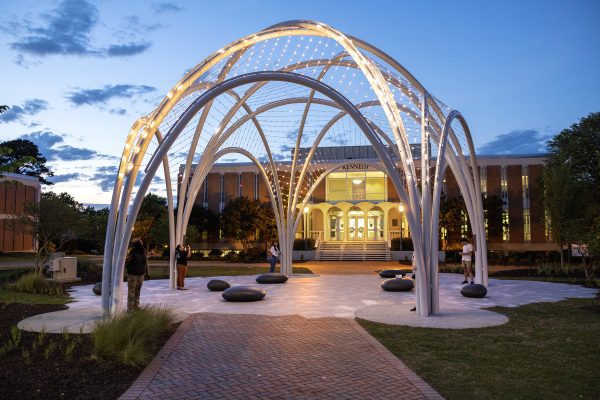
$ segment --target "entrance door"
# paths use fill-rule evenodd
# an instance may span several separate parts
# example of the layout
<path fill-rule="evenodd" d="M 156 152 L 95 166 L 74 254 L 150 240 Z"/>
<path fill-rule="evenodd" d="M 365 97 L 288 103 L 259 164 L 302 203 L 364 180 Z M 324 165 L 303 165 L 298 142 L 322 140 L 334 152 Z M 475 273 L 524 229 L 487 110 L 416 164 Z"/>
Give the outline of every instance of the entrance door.
<path fill-rule="evenodd" d="M 378 217 L 369 217 L 368 220 L 368 240 L 378 240 L 377 233 L 378 229 Z"/>
<path fill-rule="evenodd" d="M 365 234 L 364 217 L 360 216 L 348 216 L 349 230 L 349 240 L 364 240 Z"/>

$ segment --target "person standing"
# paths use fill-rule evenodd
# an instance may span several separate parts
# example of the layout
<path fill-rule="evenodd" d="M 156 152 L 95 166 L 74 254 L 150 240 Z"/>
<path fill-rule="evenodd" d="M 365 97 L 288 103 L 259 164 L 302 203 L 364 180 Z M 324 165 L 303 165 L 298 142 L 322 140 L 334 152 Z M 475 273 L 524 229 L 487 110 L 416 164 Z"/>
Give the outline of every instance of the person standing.
<path fill-rule="evenodd" d="M 139 309 L 139 303 L 142 285 L 144 281 L 144 277 L 148 272 L 148 264 L 145 250 L 141 239 L 134 239 L 128 251 L 126 262 L 128 289 L 127 311 L 131 312 Z"/>
<path fill-rule="evenodd" d="M 463 237 L 461 240 L 461 244 L 463 245 L 462 252 L 458 253 L 462 256 L 461 261 L 465 280 L 461 284 L 466 284 L 470 281 L 471 284 L 473 284 L 473 276 L 472 263 L 473 247 L 470 243 L 468 239 Z"/>
<path fill-rule="evenodd" d="M 175 252 L 177 272 L 177 290 L 189 290 L 185 286 L 185 279 L 187 271 L 187 265 L 188 259 L 191 255 L 191 248 L 189 244 L 184 248 L 179 244 L 178 244 Z"/>
<path fill-rule="evenodd" d="M 270 271 L 268 272 L 275 272 L 275 266 L 280 253 L 279 250 L 278 245 L 275 241 L 271 246 L 270 251 Z"/>

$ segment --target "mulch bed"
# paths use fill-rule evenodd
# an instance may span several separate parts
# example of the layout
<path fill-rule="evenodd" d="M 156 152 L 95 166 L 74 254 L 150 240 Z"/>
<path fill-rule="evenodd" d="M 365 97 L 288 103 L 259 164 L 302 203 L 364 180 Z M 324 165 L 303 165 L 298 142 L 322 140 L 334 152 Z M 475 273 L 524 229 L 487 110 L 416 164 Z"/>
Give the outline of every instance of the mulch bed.
<path fill-rule="evenodd" d="M 68 334 L 44 334 L 43 339 L 39 333 L 21 331 L 20 342 L 13 351 L 0 356 L 0 399 L 115 399 L 125 392 L 138 376 L 142 369 L 129 367 L 115 362 L 92 359 L 93 345 L 90 335 Z M 0 303 L 0 348 L 11 341 L 11 328 L 24 318 L 34 315 L 65 309 L 64 305 L 26 304 L 8 304 Z"/>

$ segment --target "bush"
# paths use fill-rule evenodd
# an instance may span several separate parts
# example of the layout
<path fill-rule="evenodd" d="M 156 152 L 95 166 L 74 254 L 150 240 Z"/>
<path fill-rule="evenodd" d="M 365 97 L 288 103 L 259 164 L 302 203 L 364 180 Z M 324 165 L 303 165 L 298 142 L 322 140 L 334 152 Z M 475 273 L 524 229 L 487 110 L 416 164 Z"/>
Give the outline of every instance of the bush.
<path fill-rule="evenodd" d="M 159 307 L 146 306 L 133 313 L 122 313 L 98 323 L 92 333 L 94 345 L 94 353 L 97 358 L 114 360 L 133 367 L 143 367 L 148 363 L 167 337 L 174 331 L 174 316 L 171 310 Z"/>
<path fill-rule="evenodd" d="M 78 260 L 77 267 L 78 276 L 82 279 L 83 282 L 97 282 L 102 280 L 102 265 L 94 261 L 88 260 Z"/>
<path fill-rule="evenodd" d="M 293 250 L 302 251 L 311 251 L 315 249 L 315 239 L 311 238 L 306 238 L 308 239 L 295 239 L 294 242 L 293 246 Z"/>
<path fill-rule="evenodd" d="M 15 291 L 18 292 L 34 294 L 57 295 L 63 295 L 65 292 L 63 285 L 48 282 L 41 274 L 34 273 L 30 273 L 20 277 L 11 288 Z"/>
<path fill-rule="evenodd" d="M 223 251 L 219 249 L 211 249 L 209 252 L 208 256 L 211 257 L 221 257 L 223 255 Z"/>
<path fill-rule="evenodd" d="M 412 239 L 410 238 L 394 238 L 392 239 L 391 240 L 391 250 L 394 251 L 401 251 L 399 250 L 408 251 L 413 251 L 413 246 Z"/>

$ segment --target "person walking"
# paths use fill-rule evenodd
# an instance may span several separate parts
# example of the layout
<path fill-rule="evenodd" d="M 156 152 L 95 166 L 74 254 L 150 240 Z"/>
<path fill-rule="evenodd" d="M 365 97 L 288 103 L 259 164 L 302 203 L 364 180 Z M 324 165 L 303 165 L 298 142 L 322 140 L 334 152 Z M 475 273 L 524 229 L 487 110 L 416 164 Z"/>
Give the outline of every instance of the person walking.
<path fill-rule="evenodd" d="M 471 284 L 473 284 L 473 276 L 472 263 L 473 247 L 467 238 L 463 237 L 461 240 L 461 244 L 463 245 L 462 252 L 458 252 L 461 256 L 461 262 L 463 270 L 464 276 L 464 280 L 461 284 L 466 284 L 470 281 Z"/>
<path fill-rule="evenodd" d="M 139 303 L 142 285 L 144 281 L 144 277 L 148 272 L 148 266 L 145 248 L 141 239 L 134 239 L 129 248 L 126 260 L 126 265 L 128 288 L 127 311 L 132 312 L 139 309 Z"/>
<path fill-rule="evenodd" d="M 280 253 L 278 246 L 279 245 L 275 242 L 274 241 L 270 249 L 270 271 L 268 272 L 275 272 L 275 266 Z"/>
<path fill-rule="evenodd" d="M 191 248 L 189 244 L 184 248 L 179 244 L 178 244 L 175 252 L 177 272 L 177 290 L 189 290 L 185 286 L 185 279 L 187 271 L 187 265 L 188 259 L 191 255 Z"/>

